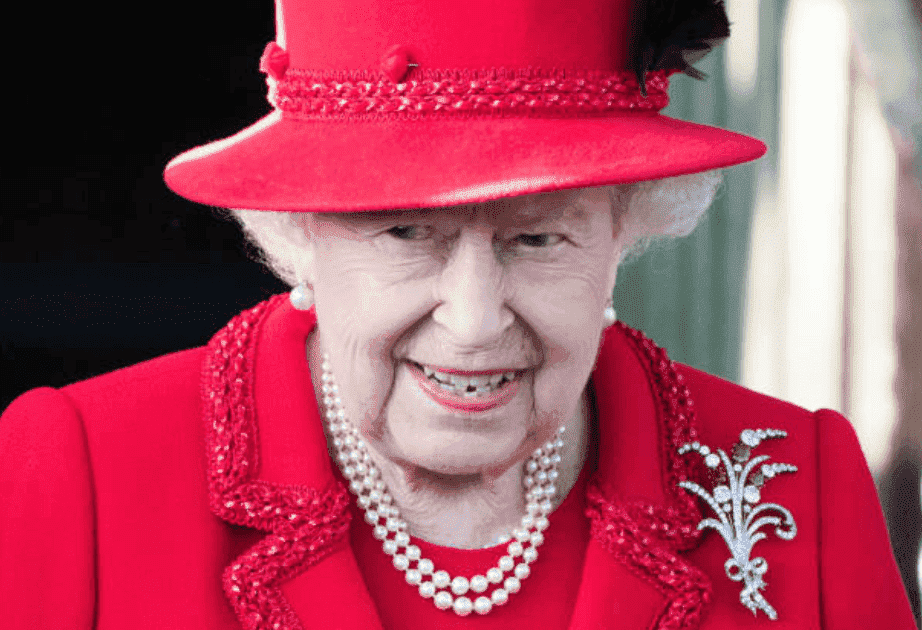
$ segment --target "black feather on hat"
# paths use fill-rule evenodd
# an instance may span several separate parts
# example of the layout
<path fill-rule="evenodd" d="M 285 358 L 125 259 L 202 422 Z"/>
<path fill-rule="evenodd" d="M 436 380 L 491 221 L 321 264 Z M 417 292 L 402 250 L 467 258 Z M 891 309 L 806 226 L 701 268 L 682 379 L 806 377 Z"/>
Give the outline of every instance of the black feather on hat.
<path fill-rule="evenodd" d="M 705 74 L 693 67 L 693 64 L 705 57 L 712 49 L 722 44 L 729 35 L 729 24 L 723 0 L 640 0 L 636 5 L 635 28 L 630 57 L 630 66 L 636 73 L 642 92 L 646 97 L 645 82 L 645 73 L 656 70 L 678 70 L 698 80 L 706 78 Z"/>

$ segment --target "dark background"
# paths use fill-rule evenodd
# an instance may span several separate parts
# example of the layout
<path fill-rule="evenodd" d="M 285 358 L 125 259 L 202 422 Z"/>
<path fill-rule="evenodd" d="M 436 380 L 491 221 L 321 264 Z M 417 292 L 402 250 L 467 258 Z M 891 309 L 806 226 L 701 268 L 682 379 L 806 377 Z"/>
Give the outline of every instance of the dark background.
<path fill-rule="evenodd" d="M 275 35 L 273 2 L 226 3 L 174 1 L 149 5 L 104 3 L 71 5 L 38 3 L 21 19 L 7 21 L 5 100 L 12 108 L 5 126 L 0 223 L 0 410 L 29 387 L 61 385 L 170 352 L 203 344 L 234 314 L 287 287 L 253 261 L 237 227 L 210 208 L 184 200 L 167 189 L 161 178 L 166 163 L 183 150 L 233 134 L 270 112 L 264 78 L 257 68 L 262 49 Z"/>

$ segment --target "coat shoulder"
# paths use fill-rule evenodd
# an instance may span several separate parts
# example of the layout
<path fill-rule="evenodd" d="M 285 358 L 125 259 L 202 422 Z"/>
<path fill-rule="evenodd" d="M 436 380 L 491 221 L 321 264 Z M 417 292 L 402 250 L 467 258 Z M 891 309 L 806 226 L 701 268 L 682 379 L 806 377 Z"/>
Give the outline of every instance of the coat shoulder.
<path fill-rule="evenodd" d="M 201 373 L 205 350 L 204 346 L 165 355 L 64 387 L 62 391 L 73 403 L 86 424 L 88 432 L 92 435 L 116 437 L 122 445 L 135 444 L 139 452 L 148 449 L 152 446 L 173 450 L 178 446 L 175 441 L 181 439 L 183 447 L 190 446 L 189 441 L 198 442 L 201 434 Z"/>
<path fill-rule="evenodd" d="M 824 420 L 836 423 L 844 423 L 850 430 L 851 426 L 839 413 L 826 410 L 814 412 L 786 401 L 751 390 L 724 379 L 683 364 L 677 364 L 677 369 L 684 377 L 693 401 L 698 425 L 702 437 L 716 441 L 715 446 L 728 446 L 738 441 L 741 431 L 748 429 L 782 429 L 790 436 L 809 437 L 812 442 L 818 423 Z"/>
<path fill-rule="evenodd" d="M 866 469 L 867 465 L 854 427 L 846 417 L 837 411 L 825 408 L 812 411 L 781 399 L 757 392 L 721 378 L 683 364 L 677 364 L 678 371 L 685 377 L 695 405 L 698 427 L 702 436 L 716 439 L 726 446 L 736 442 L 744 429 L 782 429 L 803 445 L 810 444 L 820 456 L 819 449 L 831 452 L 825 456 L 838 458 L 844 453 L 853 461 Z"/>
<path fill-rule="evenodd" d="M 76 402 L 86 404 L 102 400 L 114 403 L 120 406 L 142 402 L 147 405 L 176 404 L 169 397 L 184 397 L 191 393 L 199 395 L 202 364 L 206 347 L 197 347 L 164 355 L 65 386 L 61 391 Z"/>
<path fill-rule="evenodd" d="M 27 430 L 46 425 L 50 427 L 77 422 L 86 434 L 90 448 L 115 448 L 129 452 L 160 447 L 192 431 L 199 434 L 200 428 L 190 426 L 189 417 L 200 419 L 201 368 L 205 347 L 200 347 L 165 355 L 68 385 L 59 389 L 44 387 L 27 391 L 14 400 L 2 416 L 8 428 L 14 423 Z"/>

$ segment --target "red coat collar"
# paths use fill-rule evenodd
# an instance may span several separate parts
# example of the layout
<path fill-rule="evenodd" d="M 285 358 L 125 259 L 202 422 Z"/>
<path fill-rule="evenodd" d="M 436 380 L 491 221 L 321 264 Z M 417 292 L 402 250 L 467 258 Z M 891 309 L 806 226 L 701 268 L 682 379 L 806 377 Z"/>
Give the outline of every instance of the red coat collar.
<path fill-rule="evenodd" d="M 347 541 L 349 495 L 333 474 L 306 358 L 305 341 L 316 322 L 314 313 L 294 310 L 283 294 L 238 315 L 210 341 L 203 366 L 202 392 L 207 449 L 210 505 L 213 512 L 225 521 L 267 532 L 266 536 L 224 570 L 224 589 L 243 626 L 252 629 L 351 628 L 367 630 L 381 626 Z M 593 375 L 599 421 L 599 465 L 587 495 L 592 534 L 571 629 L 605 627 L 693 630 L 698 627 L 711 595 L 710 579 L 676 553 L 695 547 L 700 539 L 696 526 L 701 517 L 695 501 L 677 487 L 679 480 L 701 478 L 700 471 L 676 453 L 679 446 L 697 438 L 693 401 L 681 375 L 665 353 L 640 333 L 618 323 L 606 333 Z M 354 607 L 327 611 L 322 594 L 334 584 L 338 592 L 354 591 Z"/>

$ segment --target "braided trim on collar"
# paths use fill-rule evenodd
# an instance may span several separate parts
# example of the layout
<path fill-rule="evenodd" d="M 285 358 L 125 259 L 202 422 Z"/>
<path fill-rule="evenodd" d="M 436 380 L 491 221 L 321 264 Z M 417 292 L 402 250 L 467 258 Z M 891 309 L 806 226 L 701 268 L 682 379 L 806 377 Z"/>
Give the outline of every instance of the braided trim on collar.
<path fill-rule="evenodd" d="M 269 532 L 267 536 L 236 559 L 223 573 L 223 588 L 243 627 L 255 630 L 300 630 L 304 628 L 279 588 L 282 583 L 320 561 L 345 539 L 351 519 L 347 489 L 340 484 L 328 490 L 268 483 L 255 479 L 259 469 L 259 450 L 253 391 L 253 362 L 260 325 L 286 296 L 277 296 L 238 315 L 213 337 L 208 346 L 202 372 L 202 401 L 206 436 L 211 511 L 228 522 Z"/>
<path fill-rule="evenodd" d="M 642 333 L 618 322 L 617 328 L 630 339 L 650 378 L 652 388 L 660 400 L 661 460 L 666 468 L 667 491 L 674 504 L 668 507 L 637 501 L 627 502 L 608 496 L 597 479 L 592 481 L 587 492 L 587 514 L 591 521 L 591 535 L 634 573 L 657 587 L 667 598 L 667 605 L 651 627 L 656 630 L 691 630 L 698 627 L 711 600 L 712 586 L 709 577 L 699 569 L 678 556 L 677 552 L 693 548 L 700 541 L 701 533 L 696 526 L 702 517 L 697 502 L 693 497 L 679 490 L 678 482 L 701 477 L 700 467 L 678 454 L 678 447 L 697 438 L 694 404 L 684 378 L 666 352 Z"/>

